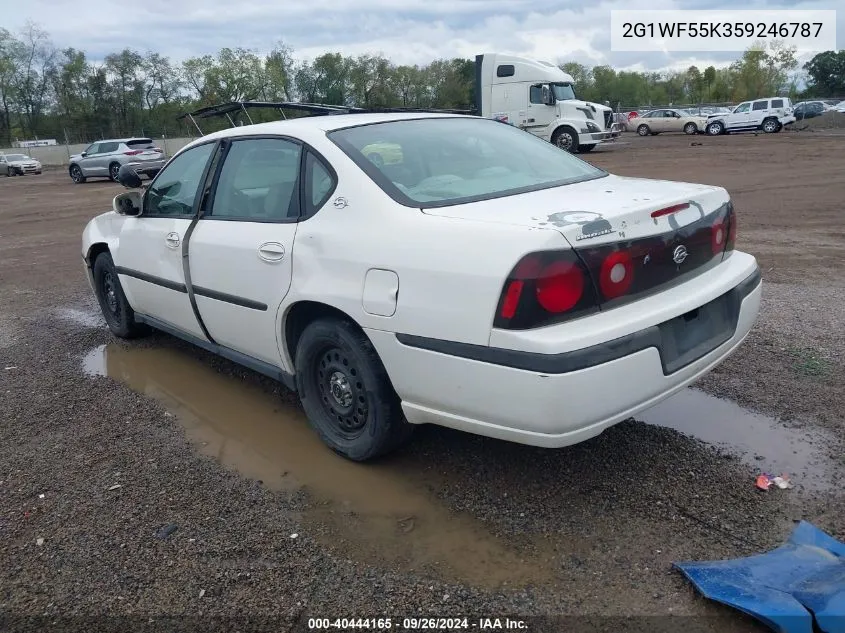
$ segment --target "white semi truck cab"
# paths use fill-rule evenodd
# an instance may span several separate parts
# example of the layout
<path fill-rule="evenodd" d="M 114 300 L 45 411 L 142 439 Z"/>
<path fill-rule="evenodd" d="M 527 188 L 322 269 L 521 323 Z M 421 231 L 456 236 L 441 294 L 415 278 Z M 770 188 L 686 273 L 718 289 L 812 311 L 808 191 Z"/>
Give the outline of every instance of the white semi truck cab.
<path fill-rule="evenodd" d="M 617 138 L 621 132 L 621 126 L 614 124 L 612 109 L 606 106 L 576 99 L 573 78 L 552 63 L 496 53 L 476 55 L 476 107 L 481 116 L 495 119 L 517 126 L 546 140 L 569 152 L 589 152 L 600 143 Z"/>

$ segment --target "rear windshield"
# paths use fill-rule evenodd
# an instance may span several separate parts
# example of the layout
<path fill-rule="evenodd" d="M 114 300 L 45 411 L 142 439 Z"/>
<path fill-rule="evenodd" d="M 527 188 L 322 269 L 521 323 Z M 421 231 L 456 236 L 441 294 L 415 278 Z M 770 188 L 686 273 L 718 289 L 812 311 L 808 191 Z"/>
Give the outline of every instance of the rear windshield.
<path fill-rule="evenodd" d="M 151 139 L 140 139 L 138 140 L 131 140 L 126 142 L 126 145 L 133 148 L 140 149 L 152 148 L 154 145 Z"/>
<path fill-rule="evenodd" d="M 606 172 L 598 169 L 536 136 L 505 123 L 476 117 L 452 117 L 405 120 L 366 125 L 332 131 L 327 135 L 348 155 L 393 199 L 404 205 L 425 208 L 444 206 L 505 196 L 559 186 L 605 176 Z"/>

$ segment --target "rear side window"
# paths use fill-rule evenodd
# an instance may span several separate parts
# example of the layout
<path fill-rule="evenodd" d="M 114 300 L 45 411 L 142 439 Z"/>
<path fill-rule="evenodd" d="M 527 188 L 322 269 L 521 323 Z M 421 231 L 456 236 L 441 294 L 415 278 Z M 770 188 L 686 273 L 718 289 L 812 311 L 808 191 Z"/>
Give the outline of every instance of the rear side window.
<path fill-rule="evenodd" d="M 99 146 L 99 153 L 109 153 L 117 151 L 119 143 L 115 142 L 110 142 L 106 143 L 101 143 Z"/>
<path fill-rule="evenodd" d="M 755 111 L 759 111 L 766 110 L 768 107 L 768 101 L 759 101 L 754 103 L 751 110 Z"/>
<path fill-rule="evenodd" d="M 773 99 L 771 102 L 771 107 L 774 108 L 782 108 L 784 107 L 784 103 L 782 99 Z"/>
<path fill-rule="evenodd" d="M 299 180 L 301 145 L 285 139 L 246 139 L 234 141 L 226 155 L 218 180 L 209 217 L 213 219 L 234 219 L 259 222 L 295 221 L 299 216 Z"/>
<path fill-rule="evenodd" d="M 515 75 L 515 69 L 514 65 L 499 65 L 497 68 L 497 77 L 509 77 Z"/>
<path fill-rule="evenodd" d="M 313 153 L 309 152 L 306 157 L 306 173 L 305 177 L 306 185 L 306 195 L 307 215 L 311 215 L 321 208 L 325 203 L 333 191 L 336 185 L 336 180 L 334 175 L 324 163 L 316 157 Z"/>

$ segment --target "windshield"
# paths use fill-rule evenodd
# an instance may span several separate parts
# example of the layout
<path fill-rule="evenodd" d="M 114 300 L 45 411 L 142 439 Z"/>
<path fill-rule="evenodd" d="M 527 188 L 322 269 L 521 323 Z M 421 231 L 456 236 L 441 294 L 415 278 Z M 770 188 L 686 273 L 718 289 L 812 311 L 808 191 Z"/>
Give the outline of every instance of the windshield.
<path fill-rule="evenodd" d="M 11 162 L 31 160 L 27 155 L 19 154 L 7 154 L 6 157 L 7 161 Z"/>
<path fill-rule="evenodd" d="M 429 208 L 493 198 L 569 184 L 606 175 L 606 173 L 529 133 L 502 122 L 473 117 L 450 117 L 404 120 L 358 126 L 332 131 L 328 136 L 348 155 L 394 200 L 407 206 Z"/>
<path fill-rule="evenodd" d="M 555 96 L 556 100 L 560 101 L 569 100 L 573 100 L 577 98 L 575 94 L 573 85 L 569 83 L 553 83 L 551 86 Z"/>

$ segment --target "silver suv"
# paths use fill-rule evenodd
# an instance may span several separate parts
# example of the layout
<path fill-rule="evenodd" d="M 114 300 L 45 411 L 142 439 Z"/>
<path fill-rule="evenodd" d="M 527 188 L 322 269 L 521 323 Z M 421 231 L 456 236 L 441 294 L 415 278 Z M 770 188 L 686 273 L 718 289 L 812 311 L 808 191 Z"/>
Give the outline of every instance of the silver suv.
<path fill-rule="evenodd" d="M 145 175 L 151 178 L 165 165 L 166 159 L 164 152 L 154 144 L 152 138 L 135 138 L 102 140 L 91 144 L 81 153 L 70 157 L 69 174 L 75 183 L 84 183 L 88 177 L 106 177 L 116 182 L 120 167 L 128 164 L 140 175 Z"/>

